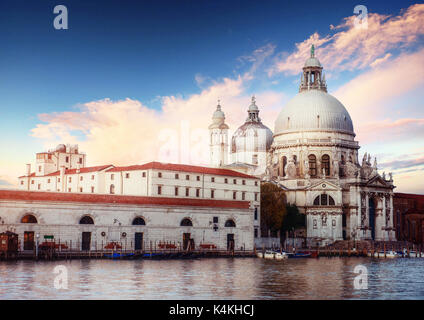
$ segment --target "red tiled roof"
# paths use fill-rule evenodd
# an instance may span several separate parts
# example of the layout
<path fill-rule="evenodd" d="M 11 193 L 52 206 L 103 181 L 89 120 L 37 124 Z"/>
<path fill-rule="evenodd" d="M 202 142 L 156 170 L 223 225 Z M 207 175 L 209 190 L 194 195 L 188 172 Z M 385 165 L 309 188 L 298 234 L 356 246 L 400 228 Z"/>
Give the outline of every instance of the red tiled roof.
<path fill-rule="evenodd" d="M 0 200 L 31 201 L 65 202 L 88 203 L 108 203 L 119 204 L 142 205 L 186 206 L 201 207 L 234 208 L 245 209 L 249 209 L 249 202 L 245 201 L 233 201 L 221 200 L 199 199 L 174 198 L 156 197 L 129 196 L 113 195 L 89 194 L 67 193 L 28 191 L 6 190 L 0 190 Z"/>
<path fill-rule="evenodd" d="M 205 174 L 227 176 L 240 177 L 254 179 L 258 179 L 256 177 L 231 170 L 227 169 L 214 168 L 198 166 L 178 164 L 163 163 L 157 162 L 152 162 L 142 165 L 137 165 L 122 167 L 115 167 L 106 171 L 109 172 L 132 171 L 137 170 L 144 170 L 151 169 L 175 171 Z"/>
<path fill-rule="evenodd" d="M 394 196 L 395 198 L 399 198 L 412 199 L 424 201 L 424 195 L 415 194 L 399 193 L 395 193 Z"/>
<path fill-rule="evenodd" d="M 111 167 L 113 167 L 113 165 L 102 165 L 104 166 L 100 166 L 88 167 L 80 168 L 80 173 L 87 173 L 101 171 Z M 77 169 L 75 168 L 73 169 L 69 169 L 65 170 L 65 174 L 67 175 L 72 174 L 76 174 Z M 60 171 L 56 171 L 45 176 L 56 176 L 60 175 Z"/>
<path fill-rule="evenodd" d="M 29 177 L 35 177 L 35 172 L 34 172 L 32 173 L 31 173 Z M 24 178 L 29 176 L 19 176 L 21 177 L 17 177 L 20 178 Z"/>

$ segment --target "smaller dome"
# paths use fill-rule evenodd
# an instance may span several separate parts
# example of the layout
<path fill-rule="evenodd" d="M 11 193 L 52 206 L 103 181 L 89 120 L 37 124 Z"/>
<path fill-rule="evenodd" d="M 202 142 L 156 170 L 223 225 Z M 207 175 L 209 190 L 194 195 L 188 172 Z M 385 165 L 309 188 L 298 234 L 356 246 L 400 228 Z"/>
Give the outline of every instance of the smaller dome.
<path fill-rule="evenodd" d="M 266 151 L 270 148 L 273 141 L 273 134 L 271 130 L 260 122 L 247 122 L 237 129 L 232 138 L 232 153 L 251 151 L 251 152 Z"/>
<path fill-rule="evenodd" d="M 217 110 L 213 113 L 213 115 L 212 119 L 225 119 L 225 115 L 224 114 L 221 110 L 221 109 Z"/>
<path fill-rule="evenodd" d="M 316 57 L 311 57 L 307 59 L 305 63 L 304 67 L 321 67 L 321 65 L 319 61 Z"/>
<path fill-rule="evenodd" d="M 66 152 L 66 146 L 64 144 L 60 144 L 56 147 L 56 151 L 61 152 Z"/>
<path fill-rule="evenodd" d="M 221 110 L 221 106 L 218 100 L 218 103 L 216 111 L 213 113 L 212 120 L 213 123 L 209 126 L 209 129 L 229 129 L 228 125 L 226 124 L 225 123 L 225 115 L 223 111 Z"/>

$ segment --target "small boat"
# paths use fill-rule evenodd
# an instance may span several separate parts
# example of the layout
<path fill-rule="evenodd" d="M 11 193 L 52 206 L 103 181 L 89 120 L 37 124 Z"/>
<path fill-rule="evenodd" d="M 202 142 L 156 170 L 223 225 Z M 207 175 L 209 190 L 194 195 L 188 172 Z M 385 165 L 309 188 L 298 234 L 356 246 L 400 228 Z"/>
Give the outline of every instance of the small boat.
<path fill-rule="evenodd" d="M 116 253 L 108 254 L 104 254 L 104 257 L 112 259 L 116 259 L 125 258 L 133 257 L 134 255 L 134 253 L 122 253 L 114 252 Z"/>
<path fill-rule="evenodd" d="M 266 251 L 265 252 L 263 256 L 264 259 L 274 259 L 275 253 L 275 252 L 268 250 Z"/>
<path fill-rule="evenodd" d="M 288 259 L 288 255 L 284 252 L 275 252 L 275 256 L 274 256 L 276 260 L 279 260 Z"/>
<path fill-rule="evenodd" d="M 424 258 L 424 253 L 419 252 L 415 251 L 410 251 L 409 253 L 409 257 L 407 253 L 405 253 L 405 256 L 411 258 Z"/>
<path fill-rule="evenodd" d="M 264 258 L 264 256 L 263 252 L 257 252 L 256 255 L 258 258 Z"/>
<path fill-rule="evenodd" d="M 297 253 L 287 253 L 288 258 L 309 258 L 311 257 L 311 253 L 305 253 L 299 252 Z"/>
<path fill-rule="evenodd" d="M 393 251 L 385 251 L 387 252 L 381 251 L 377 251 L 373 253 L 372 252 L 368 252 L 368 257 L 383 258 L 395 258 L 399 257 L 399 254 L 397 252 Z"/>

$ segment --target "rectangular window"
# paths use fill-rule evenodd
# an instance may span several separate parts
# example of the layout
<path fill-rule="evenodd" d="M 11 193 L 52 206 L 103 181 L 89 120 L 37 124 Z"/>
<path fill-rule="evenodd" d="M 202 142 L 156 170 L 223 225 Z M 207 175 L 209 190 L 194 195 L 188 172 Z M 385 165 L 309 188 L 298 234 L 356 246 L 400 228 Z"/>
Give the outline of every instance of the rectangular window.
<path fill-rule="evenodd" d="M 43 171 L 42 170 L 42 167 L 40 165 L 39 167 L 39 172 Z"/>
<path fill-rule="evenodd" d="M 189 194 L 189 188 L 186 188 L 186 195 L 188 198 Z"/>
<path fill-rule="evenodd" d="M 60 178 L 58 178 L 58 182 L 60 182 Z"/>
<path fill-rule="evenodd" d="M 211 190 L 211 198 L 214 198 L 214 190 Z"/>
<path fill-rule="evenodd" d="M 111 178 L 110 176 L 111 180 L 114 180 L 114 174 L 111 174 Z"/>
<path fill-rule="evenodd" d="M 147 177 L 146 176 L 146 172 L 143 172 L 142 175 L 143 178 Z"/>
<path fill-rule="evenodd" d="M 38 190 L 42 189 L 41 188 L 41 184 L 38 184 Z"/>
<path fill-rule="evenodd" d="M 237 196 L 237 192 L 233 192 L 233 199 L 236 200 Z"/>
<path fill-rule="evenodd" d="M 175 179 L 179 179 L 179 174 L 175 174 Z"/>
<path fill-rule="evenodd" d="M 190 176 L 188 175 L 186 175 L 186 180 L 190 180 Z"/>
<path fill-rule="evenodd" d="M 178 187 L 175 187 L 175 196 L 178 196 Z"/>
<path fill-rule="evenodd" d="M 196 197 L 200 197 L 200 189 L 196 189 Z"/>
<path fill-rule="evenodd" d="M 158 172 L 158 177 L 161 178 L 162 178 L 162 173 L 160 172 Z"/>
<path fill-rule="evenodd" d="M 213 177 L 211 177 L 211 182 L 215 182 L 215 178 Z"/>
<path fill-rule="evenodd" d="M 200 181 L 200 176 L 197 176 L 197 181 Z"/>
<path fill-rule="evenodd" d="M 258 236 L 258 230 L 256 227 L 254 230 L 254 237 L 257 238 Z"/>
<path fill-rule="evenodd" d="M 72 189 L 70 188 L 68 188 L 68 192 L 71 192 Z"/>
<path fill-rule="evenodd" d="M 158 186 L 158 194 L 161 195 L 162 191 L 162 187 L 160 186 Z"/>
<path fill-rule="evenodd" d="M 21 185 L 24 185 L 24 181 L 21 181 Z"/>
<path fill-rule="evenodd" d="M 92 185 L 91 189 L 91 193 L 94 193 L 95 189 Z"/>
<path fill-rule="evenodd" d="M 258 208 L 255 208 L 254 213 L 254 220 L 258 220 Z"/>
<path fill-rule="evenodd" d="M 67 164 L 69 161 L 69 157 L 67 156 L 65 161 L 66 161 Z"/>
<path fill-rule="evenodd" d="M 219 220 L 217 216 L 214 216 L 213 219 L 213 223 L 218 223 Z"/>
<path fill-rule="evenodd" d="M 79 158 L 79 164 L 83 164 L 83 159 L 81 158 Z"/>
<path fill-rule="evenodd" d="M 242 185 L 246 185 L 246 181 L 244 180 L 242 180 Z"/>
<path fill-rule="evenodd" d="M 255 181 L 255 186 L 258 186 L 258 181 Z"/>
<path fill-rule="evenodd" d="M 245 200 L 245 192 L 242 192 L 242 200 Z"/>
<path fill-rule="evenodd" d="M 32 179 L 31 184 L 34 184 L 34 180 L 33 181 Z"/>
<path fill-rule="evenodd" d="M 80 176 L 80 181 L 83 181 L 83 176 Z"/>
<path fill-rule="evenodd" d="M 130 174 L 128 173 L 126 173 L 126 179 L 129 179 L 130 178 Z"/>
<path fill-rule="evenodd" d="M 228 179 L 226 177 L 224 181 L 227 185 L 228 182 Z"/>
<path fill-rule="evenodd" d="M 255 201 L 258 201 L 258 193 L 255 193 Z"/>
<path fill-rule="evenodd" d="M 95 176 L 93 174 L 91 177 L 91 180 L 94 180 Z"/>
<path fill-rule="evenodd" d="M 48 179 L 47 182 L 48 184 L 51 183 L 51 179 Z"/>
<path fill-rule="evenodd" d="M 237 184 L 237 180 L 235 179 L 233 179 L 233 184 Z"/>
<path fill-rule="evenodd" d="M 83 192 L 83 188 L 81 186 L 80 190 L 81 194 Z"/>
<path fill-rule="evenodd" d="M 73 182 L 72 181 L 72 177 L 69 177 L 69 183 Z"/>

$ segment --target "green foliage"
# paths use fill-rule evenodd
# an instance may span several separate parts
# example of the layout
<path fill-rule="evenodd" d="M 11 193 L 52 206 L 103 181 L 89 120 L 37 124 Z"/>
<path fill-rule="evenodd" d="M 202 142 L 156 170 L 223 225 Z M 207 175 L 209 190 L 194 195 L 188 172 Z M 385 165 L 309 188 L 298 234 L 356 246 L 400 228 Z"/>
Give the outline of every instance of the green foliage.
<path fill-rule="evenodd" d="M 305 227 L 305 215 L 301 214 L 298 209 L 296 205 L 292 205 L 288 204 L 286 207 L 286 214 L 283 221 L 281 231 L 283 232 L 295 230 L 299 228 Z"/>
<path fill-rule="evenodd" d="M 262 232 L 266 234 L 269 229 L 272 232 L 276 232 L 282 228 L 284 217 L 286 213 L 286 198 L 283 190 L 274 184 L 270 183 L 261 183 L 261 218 Z"/>

